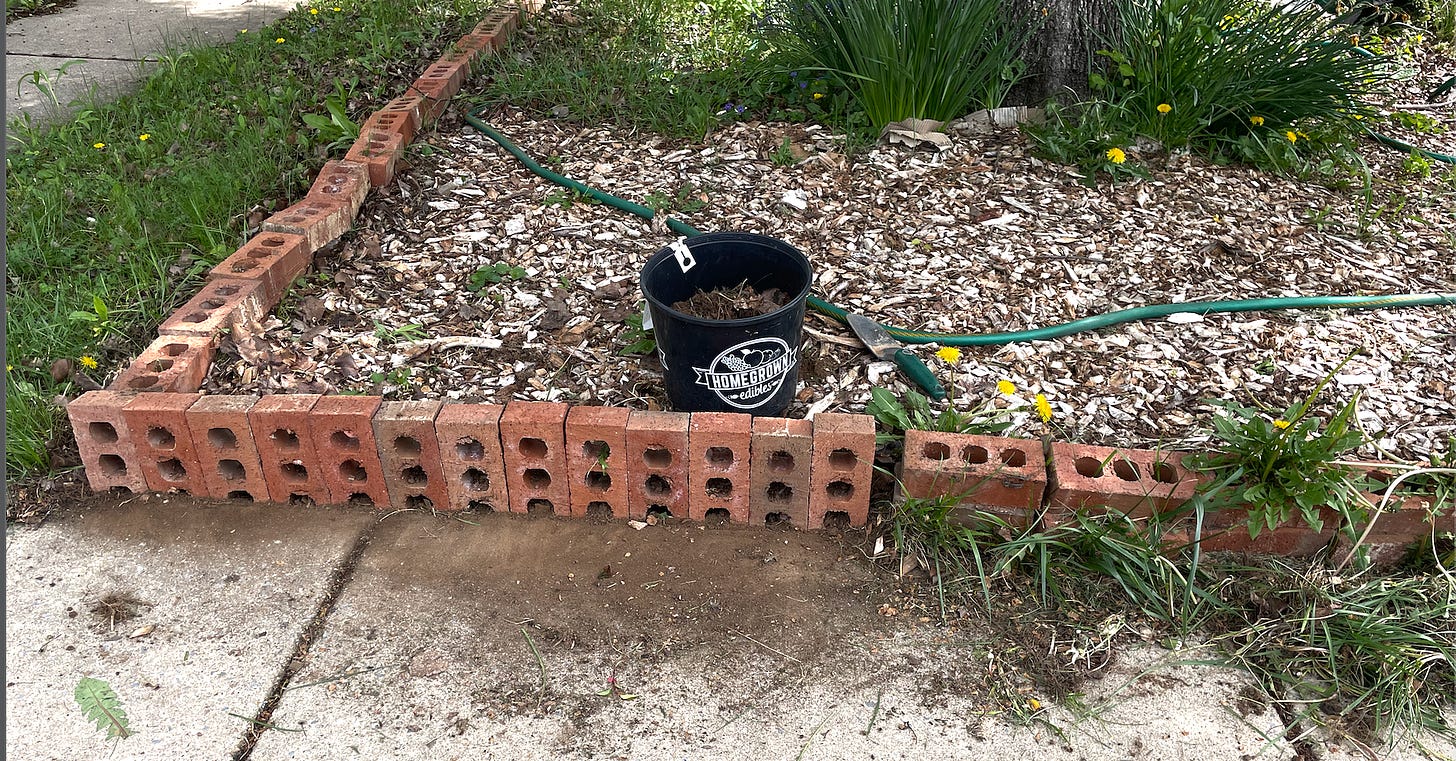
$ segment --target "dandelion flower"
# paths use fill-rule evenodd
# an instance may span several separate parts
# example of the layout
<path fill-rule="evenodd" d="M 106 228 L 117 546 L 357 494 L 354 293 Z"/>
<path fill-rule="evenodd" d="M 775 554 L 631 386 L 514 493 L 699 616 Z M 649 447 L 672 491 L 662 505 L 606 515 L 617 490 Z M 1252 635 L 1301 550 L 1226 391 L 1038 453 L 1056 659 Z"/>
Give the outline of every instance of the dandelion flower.
<path fill-rule="evenodd" d="M 275 44 L 281 44 L 285 42 L 285 38 L 281 37 L 280 37 L 275 40 Z"/>
<path fill-rule="evenodd" d="M 1126 155 L 1124 151 L 1116 146 L 1107 150 L 1105 156 L 1114 164 L 1121 164 L 1126 162 Z"/>
<path fill-rule="evenodd" d="M 150 139 L 151 135 L 148 133 L 143 133 L 138 136 L 139 141 L 145 142 Z"/>
<path fill-rule="evenodd" d="M 318 15 L 320 11 L 316 8 L 310 8 L 309 11 L 310 15 Z"/>
<path fill-rule="evenodd" d="M 1264 117 L 1258 115 L 1250 116 L 1250 123 L 1254 126 L 1262 126 L 1265 121 Z"/>
<path fill-rule="evenodd" d="M 821 99 L 824 97 L 824 93 L 822 93 L 817 92 L 813 94 L 813 98 L 816 100 Z"/>
<path fill-rule="evenodd" d="M 1040 416 L 1044 422 L 1050 422 L 1053 416 L 1052 408 L 1044 394 L 1037 394 L 1035 397 L 1035 404 Z"/>
<path fill-rule="evenodd" d="M 103 142 L 98 142 L 93 144 L 93 148 L 99 150 L 104 149 L 107 145 Z"/>
<path fill-rule="evenodd" d="M 1155 109 L 1161 114 L 1165 114 L 1169 113 L 1172 109 L 1171 105 L 1166 103 L 1160 103 Z"/>
<path fill-rule="evenodd" d="M 332 7 L 331 10 L 335 12 L 341 12 L 343 8 L 339 7 Z"/>
<path fill-rule="evenodd" d="M 1287 429 L 1291 424 L 1288 420 L 1278 419 L 1272 422 L 1276 429 L 1281 430 Z"/>
<path fill-rule="evenodd" d="M 1016 386 L 1011 381 L 1003 379 L 997 383 L 997 391 L 1003 395 L 1010 396 L 1016 393 Z"/>
<path fill-rule="evenodd" d="M 1292 144 L 1296 142 L 1298 138 L 1297 134 L 1291 130 L 1286 130 L 1285 135 L 1286 137 Z"/>
<path fill-rule="evenodd" d="M 7 373 L 13 371 L 13 365 L 7 363 L 6 368 Z"/>
<path fill-rule="evenodd" d="M 943 347 L 937 351 L 937 356 L 948 363 L 957 363 L 961 357 L 961 351 L 955 347 Z"/>
<path fill-rule="evenodd" d="M 86 355 L 79 358 L 79 362 L 81 366 L 87 369 L 96 369 L 98 365 L 97 360 L 89 355 Z"/>
<path fill-rule="evenodd" d="M 1027 704 L 1032 711 L 1037 711 L 1041 709 L 1042 705 L 1038 699 L 1034 698 L 1030 698 L 1027 700 Z"/>
<path fill-rule="evenodd" d="M 246 28 L 244 28 L 240 30 L 240 34 L 247 34 L 249 30 Z"/>

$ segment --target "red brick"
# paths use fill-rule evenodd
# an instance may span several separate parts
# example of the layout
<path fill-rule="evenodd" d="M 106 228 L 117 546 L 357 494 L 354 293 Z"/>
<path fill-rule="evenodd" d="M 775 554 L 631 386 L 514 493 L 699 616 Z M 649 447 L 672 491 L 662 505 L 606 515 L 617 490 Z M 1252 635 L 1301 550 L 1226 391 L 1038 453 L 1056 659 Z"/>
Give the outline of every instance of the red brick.
<path fill-rule="evenodd" d="M 1429 536 L 1433 520 L 1449 522 L 1441 531 L 1456 531 L 1456 512 L 1449 501 L 1436 508 L 1432 505 L 1434 494 L 1410 494 L 1414 482 L 1407 478 L 1398 486 L 1372 530 L 1371 537 L 1380 536 L 1388 542 L 1404 538 L 1409 542 Z M 1370 463 L 1356 467 L 1356 471 L 1379 488 L 1365 494 L 1366 499 L 1370 502 L 1372 515 L 1379 506 L 1387 488 L 1406 468 L 1392 467 L 1387 463 Z M 1359 526 L 1356 531 L 1363 531 L 1365 526 Z"/>
<path fill-rule="evenodd" d="M 500 436 L 500 418 L 504 408 L 493 404 L 445 404 L 435 419 L 435 429 L 450 510 L 475 509 L 497 511 L 509 510 L 507 486 Z"/>
<path fill-rule="evenodd" d="M 575 517 L 596 517 L 605 513 L 617 519 L 628 518 L 628 479 L 626 429 L 630 412 L 625 408 L 578 406 L 570 410 L 566 419 L 566 449 L 570 479 L 571 514 Z"/>
<path fill-rule="evenodd" d="M 264 232 L 280 232 L 304 236 L 310 254 L 317 251 L 347 232 L 352 227 L 353 215 L 346 204 L 326 201 L 318 196 L 307 196 L 298 202 L 266 219 L 261 226 Z"/>
<path fill-rule="evenodd" d="M 1200 547 L 1203 552 L 1233 552 L 1251 554 L 1267 554 L 1294 557 L 1305 557 L 1315 554 L 1328 546 L 1339 528 L 1339 517 L 1333 510 L 1321 509 L 1322 529 L 1318 532 L 1306 524 L 1302 516 L 1298 514 L 1273 530 L 1263 529 L 1256 539 L 1251 539 L 1246 523 L 1248 515 L 1246 509 L 1234 508 L 1210 513 L 1205 516 Z"/>
<path fill-rule="evenodd" d="M 201 476 L 207 496 L 219 499 L 246 498 L 256 502 L 270 501 L 270 494 L 263 472 L 259 452 L 247 414 L 261 397 L 254 395 L 218 395 L 202 397 L 186 411 L 186 419 L 201 468 Z"/>
<path fill-rule="evenodd" d="M 255 236 L 234 253 L 211 270 L 209 277 L 213 279 L 242 279 L 258 281 L 261 287 L 257 297 L 264 313 L 272 310 L 295 281 L 311 263 L 312 255 L 303 236 L 272 232 L 263 232 Z"/>
<path fill-rule="evenodd" d="M 752 424 L 750 522 L 755 525 L 765 525 L 771 516 L 780 521 L 786 520 L 795 527 L 804 528 L 809 525 L 809 513 L 813 451 L 813 421 L 782 418 L 754 417 Z"/>
<path fill-rule="evenodd" d="M 259 454 L 263 473 L 272 501 L 286 504 L 294 496 L 310 499 L 319 504 L 330 503 L 329 493 L 314 446 L 310 411 L 321 398 L 317 395 L 278 395 L 263 396 L 248 412 L 248 419 Z"/>
<path fill-rule="evenodd" d="M 411 99 L 413 106 L 392 110 L 387 106 L 375 112 L 362 123 L 359 136 L 365 136 L 372 132 L 382 133 L 381 139 L 391 134 L 398 135 L 402 145 L 410 143 L 415 135 L 419 120 L 418 108 L 423 104 L 423 98 L 415 97 Z M 347 160 L 359 162 L 355 157 Z"/>
<path fill-rule="evenodd" d="M 1198 477 L 1182 465 L 1182 453 L 1099 447 L 1077 444 L 1053 442 L 1051 454 L 1051 478 L 1046 521 L 1048 526 L 1058 525 L 1079 510 L 1092 514 L 1101 514 L 1112 508 L 1133 518 L 1141 518 L 1175 509 L 1192 496 L 1199 483 Z"/>
<path fill-rule="evenodd" d="M 726 509 L 728 519 L 736 523 L 748 523 L 750 515 L 749 505 L 753 495 L 750 458 L 753 422 L 751 415 L 737 413 L 696 412 L 691 415 L 689 439 L 690 450 L 689 467 L 689 518 L 706 521 L 708 510 Z"/>
<path fill-rule="evenodd" d="M 435 419 L 442 406 L 439 401 L 403 401 L 382 403 L 373 419 L 373 426 L 391 505 L 398 509 L 417 507 L 448 511 L 450 505 L 435 427 Z"/>
<path fill-rule="evenodd" d="M 565 447 L 565 421 L 569 407 L 561 403 L 513 401 L 507 405 L 499 420 L 510 511 L 528 514 L 534 504 L 543 509 L 547 504 L 555 515 L 569 516 L 571 512 L 569 477 Z"/>
<path fill-rule="evenodd" d="M 875 449 L 875 425 L 872 416 L 822 412 L 814 418 L 814 442 L 811 474 L 812 484 L 808 527 L 814 529 L 823 528 L 828 512 L 846 513 L 852 527 L 864 527 L 867 522 Z"/>
<path fill-rule="evenodd" d="M 347 503 L 361 495 L 370 500 L 375 507 L 384 507 L 390 504 L 390 498 L 373 430 L 372 419 L 382 400 L 378 396 L 331 395 L 320 398 L 309 413 L 314 447 L 331 502 L 337 504 Z"/>
<path fill-rule="evenodd" d="M 977 510 L 991 513 L 1018 527 L 1030 527 L 1040 512 L 1047 483 L 1047 472 L 1042 442 L 1033 440 L 912 430 L 906 432 L 900 477 L 905 493 L 911 497 L 927 499 L 959 494 L 958 508 L 949 515 L 954 522 L 966 522 Z"/>
<path fill-rule="evenodd" d="M 453 44 L 436 60 L 436 65 L 460 66 L 462 84 L 471 77 L 478 50 L 471 48 L 461 47 L 458 42 Z"/>
<path fill-rule="evenodd" d="M 110 385 L 111 390 L 157 392 L 186 392 L 197 391 L 206 377 L 216 348 L 216 336 L 178 334 L 161 337 L 155 341 L 124 371 Z"/>
<path fill-rule="evenodd" d="M 158 331 L 162 336 L 187 335 L 209 337 L 228 330 L 236 338 L 259 332 L 259 324 L 266 311 L 263 304 L 261 283 L 257 280 L 229 279 L 209 280 L 194 297 L 161 324 Z"/>
<path fill-rule="evenodd" d="M 364 165 L 346 159 L 329 161 L 321 169 L 309 192 L 309 197 L 328 202 L 340 203 L 347 208 L 351 219 L 357 216 L 359 210 L 367 196 L 370 186 L 368 171 Z"/>
<path fill-rule="evenodd" d="M 373 129 L 363 130 L 348 152 L 347 157 L 351 162 L 357 162 L 366 168 L 369 182 L 372 186 L 379 187 L 389 184 L 394 177 L 406 140 L 398 133 Z"/>
<path fill-rule="evenodd" d="M 454 97 L 462 85 L 468 73 L 468 61 L 463 59 L 452 59 L 448 57 L 443 57 L 430 65 L 416 81 L 416 85 L 432 97 L 447 100 Z M 438 82 L 444 82 L 443 88 L 436 84 Z"/>
<path fill-rule="evenodd" d="M 498 49 L 495 38 L 490 35 L 483 35 L 472 32 L 461 37 L 455 44 L 458 49 L 469 52 L 472 56 L 473 66 L 478 65 L 484 57 L 493 53 Z"/>
<path fill-rule="evenodd" d="M 149 489 L 160 492 L 179 491 L 195 495 L 204 495 L 206 490 L 201 463 L 192 442 L 192 434 L 184 414 L 200 397 L 195 393 L 147 393 L 137 395 L 123 410 L 145 481 Z"/>
<path fill-rule="evenodd" d="M 689 452 L 689 414 L 681 412 L 631 410 L 626 432 L 628 492 L 628 509 L 630 517 L 645 518 L 654 507 L 666 508 L 673 517 L 684 518 L 688 516 Z"/>
<path fill-rule="evenodd" d="M 104 492 L 114 488 L 124 488 L 136 494 L 146 489 L 145 481 L 134 445 L 132 435 L 122 410 L 136 395 L 132 393 L 105 390 L 89 392 L 67 404 L 67 413 L 73 429 L 89 484 L 95 492 Z"/>

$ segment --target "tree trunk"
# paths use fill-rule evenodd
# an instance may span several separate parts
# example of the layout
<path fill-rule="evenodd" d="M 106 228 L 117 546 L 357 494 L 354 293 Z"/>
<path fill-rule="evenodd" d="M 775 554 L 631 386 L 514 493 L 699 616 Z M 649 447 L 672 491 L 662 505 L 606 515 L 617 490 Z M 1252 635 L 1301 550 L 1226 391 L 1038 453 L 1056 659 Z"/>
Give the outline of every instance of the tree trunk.
<path fill-rule="evenodd" d="M 1041 25 L 1028 44 L 1023 57 L 1027 65 L 1025 79 L 1011 90 L 1006 101 L 1007 105 L 1040 105 L 1049 100 L 1070 102 L 1085 98 L 1089 93 L 1088 76 L 1096 62 L 1095 54 L 1113 34 L 1117 13 L 1115 0 L 1003 0 L 1003 7 L 1009 12 L 1040 21 Z"/>

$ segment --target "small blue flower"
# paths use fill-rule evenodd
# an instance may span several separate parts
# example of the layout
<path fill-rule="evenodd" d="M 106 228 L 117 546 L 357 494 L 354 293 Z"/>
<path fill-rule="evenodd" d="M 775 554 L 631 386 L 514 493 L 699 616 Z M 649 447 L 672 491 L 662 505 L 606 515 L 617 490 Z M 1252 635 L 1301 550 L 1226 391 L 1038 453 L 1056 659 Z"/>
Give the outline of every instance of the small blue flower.
<path fill-rule="evenodd" d="M 736 113 L 742 114 L 747 108 L 743 105 L 738 105 L 736 108 Z"/>
<path fill-rule="evenodd" d="M 803 89 L 807 87 L 808 83 L 804 81 L 799 81 L 798 85 L 800 89 Z"/>
<path fill-rule="evenodd" d="M 722 111 L 729 112 L 734 110 L 735 105 L 730 101 L 723 106 Z"/>
<path fill-rule="evenodd" d="M 797 71 L 791 71 L 789 74 L 792 80 L 793 79 L 797 79 L 798 75 Z"/>

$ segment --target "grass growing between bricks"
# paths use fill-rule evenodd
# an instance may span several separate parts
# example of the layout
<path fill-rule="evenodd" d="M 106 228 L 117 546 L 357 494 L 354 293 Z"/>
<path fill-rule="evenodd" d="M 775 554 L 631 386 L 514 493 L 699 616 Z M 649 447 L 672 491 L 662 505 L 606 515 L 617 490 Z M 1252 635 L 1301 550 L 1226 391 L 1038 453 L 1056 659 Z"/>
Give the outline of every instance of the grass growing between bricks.
<path fill-rule="evenodd" d="M 7 156 L 7 468 L 13 473 L 33 473 L 67 461 L 52 458 L 65 450 L 53 397 L 74 397 L 93 381 L 103 384 L 148 342 L 157 324 L 195 291 L 206 271 L 241 245 L 263 217 L 301 196 L 324 161 L 341 157 L 362 118 L 406 89 L 422 69 L 495 4 L 481 0 L 339 0 L 299 7 L 272 25 L 243 31 L 228 45 L 170 50 L 131 93 L 108 103 L 93 99 L 76 104 L 75 117 L 43 128 L 28 120 L 11 122 L 12 149 Z M 51 369 L 58 360 L 69 360 L 70 368 Z"/>

